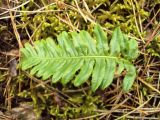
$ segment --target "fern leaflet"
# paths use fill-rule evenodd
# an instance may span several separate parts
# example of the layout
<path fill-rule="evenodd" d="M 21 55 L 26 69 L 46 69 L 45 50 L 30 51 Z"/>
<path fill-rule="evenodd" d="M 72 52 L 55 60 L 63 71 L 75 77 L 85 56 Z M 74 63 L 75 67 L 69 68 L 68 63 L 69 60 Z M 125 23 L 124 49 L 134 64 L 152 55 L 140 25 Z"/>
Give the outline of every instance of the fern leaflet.
<path fill-rule="evenodd" d="M 112 38 L 109 43 L 109 41 L 105 33 L 100 26 L 101 25 L 96 25 L 94 29 L 94 36 L 91 36 L 88 32 L 83 30 L 78 33 L 74 32 L 66 33 L 68 32 L 62 32 L 57 38 L 58 43 L 55 43 L 53 39 L 49 37 L 46 40 L 36 41 L 33 46 L 28 43 L 26 43 L 24 48 L 21 49 L 22 57 L 21 55 L 20 67 L 24 70 L 30 69 L 30 73 L 33 75 L 36 74 L 36 76 L 40 77 L 44 80 L 49 79 L 47 78 L 52 77 L 52 82 L 55 83 L 59 81 L 63 84 L 66 84 L 72 80 L 75 86 L 79 86 L 88 80 L 89 77 L 92 77 L 91 83 L 91 87 L 94 92 L 99 88 L 104 89 L 110 85 L 113 81 L 115 72 L 121 74 L 123 70 L 128 71 L 124 77 L 123 84 L 123 90 L 128 92 L 133 83 L 136 76 L 136 70 L 134 66 L 130 61 L 134 60 L 138 55 L 138 46 L 136 40 L 132 39 L 128 40 L 128 37 L 122 33 L 118 26 L 113 32 Z"/>

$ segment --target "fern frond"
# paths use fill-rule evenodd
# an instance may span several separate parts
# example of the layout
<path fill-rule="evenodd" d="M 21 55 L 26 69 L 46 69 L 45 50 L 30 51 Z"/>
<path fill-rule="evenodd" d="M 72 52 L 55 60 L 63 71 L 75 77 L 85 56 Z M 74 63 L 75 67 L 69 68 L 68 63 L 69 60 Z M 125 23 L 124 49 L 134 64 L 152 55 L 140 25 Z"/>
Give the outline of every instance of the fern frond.
<path fill-rule="evenodd" d="M 68 32 L 62 32 L 57 38 L 58 43 L 55 43 L 53 39 L 49 37 L 46 40 L 36 41 L 33 46 L 28 43 L 25 44 L 25 48 L 21 48 L 22 57 L 21 55 L 20 67 L 24 70 L 30 69 L 30 73 L 33 75 L 36 75 L 44 80 L 49 79 L 47 78 L 52 77 L 52 82 L 55 83 L 59 81 L 63 84 L 66 84 L 72 80 L 75 86 L 79 86 L 88 80 L 89 77 L 92 77 L 91 82 L 91 87 L 93 91 L 97 90 L 99 88 L 104 89 L 110 85 L 113 81 L 115 72 L 119 74 L 124 70 L 128 71 L 124 77 L 123 86 L 123 90 L 128 91 L 131 87 L 133 83 L 136 76 L 136 70 L 134 66 L 131 62 L 133 60 L 138 56 L 138 47 L 137 43 L 134 39 L 128 40 L 128 37 L 122 33 L 119 27 L 114 30 L 111 41 L 109 41 L 105 33 L 98 24 L 94 29 L 94 36 L 91 36 L 88 32 L 83 30 L 78 33 L 76 32 L 66 33 Z"/>

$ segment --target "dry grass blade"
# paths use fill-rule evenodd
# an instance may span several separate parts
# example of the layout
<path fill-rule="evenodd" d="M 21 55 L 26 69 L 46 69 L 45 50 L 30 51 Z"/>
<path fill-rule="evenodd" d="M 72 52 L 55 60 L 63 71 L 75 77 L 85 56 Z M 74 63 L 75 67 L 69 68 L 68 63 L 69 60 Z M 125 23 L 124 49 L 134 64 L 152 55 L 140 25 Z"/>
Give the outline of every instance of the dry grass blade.
<path fill-rule="evenodd" d="M 51 119 L 66 119 L 81 120 L 92 119 L 105 120 L 110 119 L 116 120 L 120 119 L 155 120 L 160 120 L 160 59 L 159 61 L 160 54 L 159 31 L 160 27 L 159 20 L 160 15 L 159 2 L 158 0 L 135 0 L 20 0 L 0 0 L 0 120 L 11 120 L 13 117 L 6 114 L 8 110 L 14 107 L 19 108 L 21 103 L 28 103 L 33 105 L 37 115 L 43 115 L 42 119 L 48 120 Z M 50 79 L 43 81 L 39 78 L 35 78 L 28 73 L 20 71 L 16 66 L 17 58 L 19 58 L 19 48 L 23 47 L 23 44 L 27 42 L 32 44 L 37 40 L 51 36 L 54 38 L 63 31 L 69 32 L 74 31 L 80 32 L 82 29 L 87 31 L 91 34 L 94 34 L 92 29 L 96 23 L 100 24 L 105 32 L 110 38 L 113 33 L 113 29 L 118 26 L 131 38 L 135 39 L 138 43 L 139 50 L 141 51 L 138 58 L 133 63 L 138 71 L 137 79 L 133 86 L 133 88 L 130 92 L 126 93 L 121 92 L 121 85 L 126 71 L 124 70 L 122 75 L 119 78 L 115 77 L 112 85 L 104 90 L 99 90 L 94 93 L 90 92 L 90 82 L 87 82 L 83 85 L 77 88 L 70 84 L 62 85 L 59 83 L 55 84 L 51 84 Z M 10 61 L 16 57 L 16 61 Z"/>
<path fill-rule="evenodd" d="M 17 39 L 18 45 L 19 43 L 19 48 L 22 48 L 23 46 L 21 42 L 20 36 L 17 30 L 16 23 L 14 21 L 14 17 L 11 11 L 9 11 L 11 18 L 12 23 L 15 35 Z"/>
<path fill-rule="evenodd" d="M 152 90 L 156 92 L 160 95 L 160 91 L 152 86 L 152 85 L 144 81 L 143 79 L 139 78 L 137 79 L 140 81 Z"/>
<path fill-rule="evenodd" d="M 148 100 L 138 107 L 130 112 L 129 112 L 126 114 L 114 120 L 119 120 L 126 117 L 127 116 L 132 113 L 140 109 L 141 108 L 150 101 L 153 96 L 148 99 Z"/>

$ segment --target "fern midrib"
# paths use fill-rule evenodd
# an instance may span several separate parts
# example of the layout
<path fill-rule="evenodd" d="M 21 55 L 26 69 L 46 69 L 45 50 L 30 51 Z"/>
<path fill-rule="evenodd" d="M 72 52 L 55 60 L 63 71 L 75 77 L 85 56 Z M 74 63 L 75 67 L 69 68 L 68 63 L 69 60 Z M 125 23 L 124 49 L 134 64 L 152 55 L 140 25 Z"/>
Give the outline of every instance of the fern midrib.
<path fill-rule="evenodd" d="M 55 60 L 66 59 L 64 60 L 69 59 L 98 59 L 96 58 L 100 59 L 104 58 L 105 59 L 112 59 L 126 61 L 124 62 L 129 62 L 129 61 L 125 59 L 120 57 L 108 56 L 69 56 L 65 57 L 53 57 L 55 58 L 51 57 L 29 57 L 35 59 L 48 60 Z"/>

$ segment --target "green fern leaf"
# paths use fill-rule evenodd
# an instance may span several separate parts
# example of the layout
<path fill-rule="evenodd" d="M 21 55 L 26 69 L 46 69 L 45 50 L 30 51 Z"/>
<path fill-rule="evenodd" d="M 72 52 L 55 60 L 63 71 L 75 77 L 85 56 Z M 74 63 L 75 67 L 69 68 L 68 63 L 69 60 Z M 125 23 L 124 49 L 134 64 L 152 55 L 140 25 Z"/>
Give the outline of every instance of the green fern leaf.
<path fill-rule="evenodd" d="M 68 32 L 62 32 L 57 38 L 57 43 L 55 43 L 53 39 L 49 37 L 46 40 L 36 41 L 33 46 L 28 43 L 26 43 L 24 48 L 21 48 L 21 52 L 22 54 L 20 62 L 20 67 L 24 70 L 30 69 L 30 73 L 38 77 L 42 77 L 43 81 L 51 77 L 54 84 L 59 81 L 64 85 L 73 80 L 74 86 L 79 86 L 86 82 L 91 76 L 91 85 L 92 91 L 96 91 L 99 88 L 104 89 L 110 85 L 113 81 L 115 72 L 119 74 L 126 69 L 127 73 L 124 77 L 123 85 L 122 86 L 124 91 L 129 91 L 133 83 L 136 76 L 136 70 L 134 66 L 131 62 L 133 60 L 138 56 L 138 44 L 134 39 L 128 40 L 128 37 L 122 33 L 119 27 L 114 30 L 112 38 L 109 43 L 109 41 L 105 33 L 101 28 L 100 25 L 96 25 L 94 29 L 94 36 L 91 36 L 88 32 L 83 30 L 78 33 L 76 32 L 66 33 Z"/>

